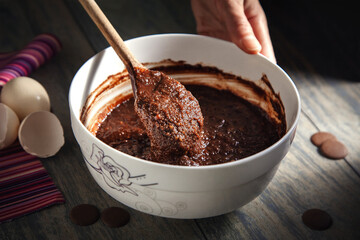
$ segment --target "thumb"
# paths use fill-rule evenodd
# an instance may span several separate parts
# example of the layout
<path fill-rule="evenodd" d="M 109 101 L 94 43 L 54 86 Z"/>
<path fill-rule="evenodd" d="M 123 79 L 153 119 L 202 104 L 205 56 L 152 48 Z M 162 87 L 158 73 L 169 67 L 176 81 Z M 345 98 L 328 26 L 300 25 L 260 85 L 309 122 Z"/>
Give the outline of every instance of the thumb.
<path fill-rule="evenodd" d="M 255 36 L 254 32 L 250 23 L 245 14 L 243 4 L 239 3 L 235 1 L 229 1 L 228 4 L 229 4 L 228 9 L 231 11 L 227 14 L 225 14 L 225 23 L 227 31 L 230 35 L 231 41 L 244 51 L 251 54 L 259 53 L 262 49 L 261 45 Z"/>

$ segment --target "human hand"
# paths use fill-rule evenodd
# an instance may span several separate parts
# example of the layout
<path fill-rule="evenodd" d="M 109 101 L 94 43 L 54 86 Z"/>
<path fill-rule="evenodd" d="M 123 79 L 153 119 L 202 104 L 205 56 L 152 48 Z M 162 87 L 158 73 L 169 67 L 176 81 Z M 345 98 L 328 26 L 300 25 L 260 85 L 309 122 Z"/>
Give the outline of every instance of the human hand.
<path fill-rule="evenodd" d="M 261 53 L 275 63 L 276 63 L 275 55 L 270 37 L 265 14 L 258 0 L 191 0 L 192 9 L 197 23 L 197 33 L 218 38 L 233 42 L 244 51 L 250 54 Z"/>

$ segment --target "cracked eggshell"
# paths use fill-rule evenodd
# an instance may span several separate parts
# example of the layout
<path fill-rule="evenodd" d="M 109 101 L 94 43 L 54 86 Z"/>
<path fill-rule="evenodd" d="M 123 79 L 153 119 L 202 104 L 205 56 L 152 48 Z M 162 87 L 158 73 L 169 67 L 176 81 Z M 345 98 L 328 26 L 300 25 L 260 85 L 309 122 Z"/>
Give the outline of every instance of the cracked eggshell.
<path fill-rule="evenodd" d="M 19 120 L 15 112 L 10 108 L 4 104 L 0 102 L 0 149 L 6 148 L 6 147 L 10 145 L 17 139 L 18 133 L 19 123 L 20 125 Z"/>
<path fill-rule="evenodd" d="M 27 115 L 33 112 L 40 111 L 50 111 L 50 100 L 48 94 L 45 89 L 40 83 L 33 79 L 28 77 L 18 77 L 11 80 L 6 84 L 3 87 L 0 98 L 1 98 L 1 102 L 5 104 L 11 108 L 19 117 L 20 121 L 24 119 Z"/>
<path fill-rule="evenodd" d="M 40 111 L 38 112 L 34 112 L 30 114 L 22 121 L 20 125 L 18 134 L 20 143 L 25 151 L 33 155 L 43 158 L 49 157 L 55 155 L 60 149 L 64 144 L 64 134 L 63 129 L 59 120 L 56 115 L 50 112 L 46 111 Z"/>

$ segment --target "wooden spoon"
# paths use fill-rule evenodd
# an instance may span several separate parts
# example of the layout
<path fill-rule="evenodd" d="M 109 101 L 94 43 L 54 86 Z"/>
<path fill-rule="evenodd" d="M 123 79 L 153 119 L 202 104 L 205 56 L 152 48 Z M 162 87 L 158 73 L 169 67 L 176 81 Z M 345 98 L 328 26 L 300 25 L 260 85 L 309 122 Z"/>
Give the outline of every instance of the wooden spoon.
<path fill-rule="evenodd" d="M 124 42 L 100 8 L 94 0 L 79 0 L 82 5 L 104 36 L 108 42 L 112 47 L 116 53 L 120 58 L 124 64 L 130 76 L 131 81 L 133 89 L 134 95 L 136 98 L 136 86 L 135 81 L 136 81 L 134 73 L 134 67 L 145 68 L 133 55 Z"/>
<path fill-rule="evenodd" d="M 101 31 L 109 43 L 123 62 L 130 76 L 135 99 L 135 110 L 146 129 L 146 133 L 150 139 L 152 156 L 153 161 L 163 162 L 175 164 L 188 165 L 180 162 L 183 161 L 190 162 L 189 157 L 198 156 L 203 152 L 205 144 L 203 140 L 203 118 L 199 104 L 195 97 L 180 83 L 160 72 L 147 69 L 135 58 L 94 0 L 80 0 L 80 2 Z"/>

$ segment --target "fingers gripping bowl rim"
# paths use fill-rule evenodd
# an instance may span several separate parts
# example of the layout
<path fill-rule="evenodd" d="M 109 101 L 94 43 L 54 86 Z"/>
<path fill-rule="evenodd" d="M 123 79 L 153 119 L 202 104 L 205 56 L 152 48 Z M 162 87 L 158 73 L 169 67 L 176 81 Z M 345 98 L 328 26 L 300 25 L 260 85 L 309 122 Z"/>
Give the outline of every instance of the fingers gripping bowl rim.
<path fill-rule="evenodd" d="M 108 48 L 89 59 L 79 70 L 74 77 L 70 89 L 69 95 L 72 129 L 81 149 L 87 167 L 95 180 L 102 189 L 117 200 L 133 208 L 143 212 L 159 216 L 175 218 L 201 218 L 224 214 L 240 207 L 252 200 L 264 190 L 273 177 L 281 161 L 289 150 L 293 139 L 300 114 L 300 99 L 299 94 L 294 84 L 287 74 L 279 67 L 261 55 L 249 55 L 240 50 L 232 43 L 204 36 L 185 34 L 162 34 L 142 37 L 126 41 L 128 46 L 140 62 L 156 62 L 164 59 L 183 60 L 191 64 L 201 63 L 205 65 L 215 66 L 223 71 L 232 73 L 247 79 L 256 81 L 265 73 L 270 81 L 274 90 L 280 94 L 284 104 L 287 124 L 287 133 L 277 142 L 263 151 L 241 160 L 217 165 L 194 167 L 166 165 L 136 158 L 116 150 L 105 144 L 92 135 L 80 121 L 80 113 L 87 97 L 94 89 L 110 75 L 120 72 L 124 67 L 112 49 Z"/>

